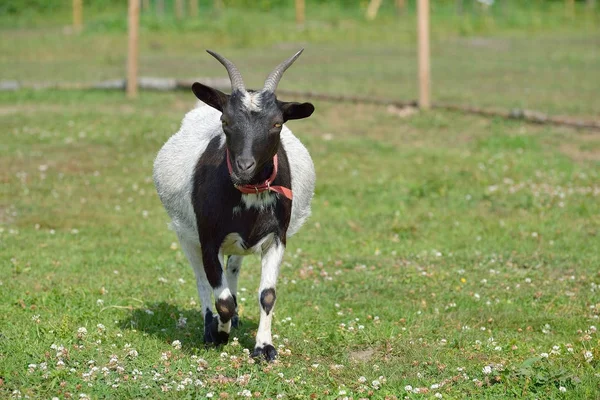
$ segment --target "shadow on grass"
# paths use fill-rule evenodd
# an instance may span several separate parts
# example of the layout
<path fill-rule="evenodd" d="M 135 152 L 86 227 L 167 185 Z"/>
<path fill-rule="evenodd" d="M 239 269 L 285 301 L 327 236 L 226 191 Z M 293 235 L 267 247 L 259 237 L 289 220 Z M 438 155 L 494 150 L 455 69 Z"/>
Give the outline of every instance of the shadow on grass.
<path fill-rule="evenodd" d="M 204 342 L 204 324 L 201 312 L 196 309 L 182 309 L 174 305 L 164 302 L 160 302 L 132 310 L 128 318 L 123 319 L 118 323 L 122 329 L 134 329 L 152 335 L 169 344 L 176 340 L 181 341 L 183 351 L 195 353 L 198 349 L 215 348 L 211 346 L 206 346 Z M 241 346 L 250 349 L 254 348 L 254 333 L 258 324 L 254 321 L 244 320 L 242 315 L 239 327 L 231 329 L 230 338 L 237 337 Z"/>

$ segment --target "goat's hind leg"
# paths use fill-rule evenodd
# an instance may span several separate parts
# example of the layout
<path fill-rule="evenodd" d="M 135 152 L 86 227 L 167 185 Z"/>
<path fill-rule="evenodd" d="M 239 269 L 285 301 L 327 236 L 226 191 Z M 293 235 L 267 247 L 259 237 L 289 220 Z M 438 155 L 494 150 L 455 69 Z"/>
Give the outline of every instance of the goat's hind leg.
<path fill-rule="evenodd" d="M 236 329 L 239 325 L 238 302 L 237 291 L 238 283 L 238 279 L 241 267 L 243 256 L 237 256 L 233 255 L 228 257 L 227 261 L 226 276 L 228 286 L 231 293 L 233 297 L 235 304 L 235 313 L 232 319 L 232 327 Z"/>
<path fill-rule="evenodd" d="M 227 279 L 224 273 L 223 264 L 223 256 L 217 247 L 213 245 L 202 243 L 202 258 L 204 266 L 204 270 L 210 285 L 213 291 L 213 295 L 215 299 L 215 304 L 218 315 L 215 315 L 208 333 L 212 335 L 208 341 L 217 345 L 223 344 L 228 342 L 232 319 L 236 311 L 235 301 L 228 286 Z"/>
<path fill-rule="evenodd" d="M 201 248 L 199 243 L 195 241 L 191 241 L 179 235 L 178 236 L 183 251 L 191 265 L 195 273 L 197 288 L 201 304 L 201 309 L 204 322 L 204 341 L 208 343 L 213 342 L 211 329 L 216 330 L 214 327 L 215 321 L 214 315 L 212 311 L 212 289 L 208 281 L 203 265 Z"/>

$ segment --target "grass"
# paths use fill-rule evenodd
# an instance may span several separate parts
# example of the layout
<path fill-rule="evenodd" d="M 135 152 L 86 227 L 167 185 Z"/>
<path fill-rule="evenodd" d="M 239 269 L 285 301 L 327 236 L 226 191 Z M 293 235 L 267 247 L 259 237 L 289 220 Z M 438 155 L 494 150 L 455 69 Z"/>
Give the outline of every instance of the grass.
<path fill-rule="evenodd" d="M 289 124 L 314 156 L 318 179 L 311 219 L 289 243 L 280 276 L 273 331 L 280 356 L 277 364 L 256 364 L 247 358 L 258 323 L 257 291 L 260 271 L 258 258 L 248 257 L 240 274 L 241 326 L 231 334 L 238 339 L 219 349 L 205 349 L 193 274 L 171 231 L 150 179 L 154 156 L 196 101 L 190 93 L 142 93 L 137 101 L 127 101 L 122 93 L 98 91 L 36 91 L 0 92 L 0 119 L 3 128 L 0 171 L 0 398 L 204 398 L 237 398 L 248 395 L 263 398 L 498 398 L 599 399 L 600 322 L 600 138 L 596 133 L 435 111 L 404 116 L 384 107 L 317 102 L 314 117 Z M 180 27 L 146 20 L 141 46 L 143 76 L 223 76 L 222 68 L 202 50 L 210 46 L 237 61 L 249 86 L 259 86 L 270 68 L 303 44 L 308 50 L 280 84 L 283 88 L 404 98 L 415 98 L 414 27 L 385 12 L 375 25 L 346 14 L 326 13 L 303 30 L 280 30 L 290 22 L 273 13 L 248 12 L 248 24 L 233 24 L 240 11 L 229 10 L 209 24 L 213 32 L 189 22 Z M 441 19 L 434 26 L 434 99 L 486 106 L 535 108 L 559 114 L 598 116 L 598 42 L 594 15 L 583 18 L 579 27 L 554 11 L 525 31 L 515 29 L 537 12 L 533 9 L 513 23 L 472 14 L 472 31 Z M 121 26 L 107 23 L 116 16 L 102 15 L 81 35 L 67 34 L 55 27 L 62 13 L 43 19 L 0 16 L 4 41 L 0 42 L 1 79 L 85 81 L 123 76 L 125 45 Z M 252 40 L 253 29 L 265 29 L 265 43 Z"/>
<path fill-rule="evenodd" d="M 189 94 L 143 94 L 137 103 L 126 102 L 120 93 L 90 92 L 21 92 L 0 95 L 0 112 L 6 135 L 0 162 L 2 184 L 0 310 L 4 318 L 0 339 L 1 389 L 7 397 L 15 391 L 33 398 L 72 397 L 157 398 L 236 397 L 250 393 L 259 397 L 382 398 L 386 396 L 428 398 L 439 392 L 444 398 L 594 398 L 599 397 L 597 370 L 600 357 L 596 328 L 600 311 L 598 237 L 600 225 L 598 137 L 593 134 L 436 112 L 403 119 L 379 107 L 318 103 L 315 117 L 291 125 L 310 150 L 317 166 L 318 182 L 311 220 L 290 243 L 280 276 L 274 330 L 281 357 L 276 365 L 252 364 L 243 349 L 251 348 L 258 321 L 256 298 L 259 276 L 259 259 L 248 258 L 242 270 L 240 288 L 242 327 L 232 333 L 238 340 L 220 349 L 204 349 L 193 275 L 170 230 L 150 179 L 153 157 L 194 101 Z"/>

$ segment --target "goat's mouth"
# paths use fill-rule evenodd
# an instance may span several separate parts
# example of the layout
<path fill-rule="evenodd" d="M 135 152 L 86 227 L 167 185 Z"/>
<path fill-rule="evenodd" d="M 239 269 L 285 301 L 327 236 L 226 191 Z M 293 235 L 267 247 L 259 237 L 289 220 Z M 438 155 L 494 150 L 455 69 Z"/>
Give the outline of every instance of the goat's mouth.
<path fill-rule="evenodd" d="M 262 184 L 269 178 L 273 171 L 273 166 L 269 162 L 265 162 L 258 165 L 258 166 L 245 171 L 240 171 L 236 168 L 232 169 L 230 175 L 232 182 L 235 186 L 254 185 L 258 185 Z"/>
<path fill-rule="evenodd" d="M 254 177 L 254 171 L 253 171 L 249 173 L 244 173 L 232 172 L 230 175 L 232 182 L 235 186 L 241 186 L 253 184 L 257 184 L 258 182 L 257 180 L 253 179 Z"/>

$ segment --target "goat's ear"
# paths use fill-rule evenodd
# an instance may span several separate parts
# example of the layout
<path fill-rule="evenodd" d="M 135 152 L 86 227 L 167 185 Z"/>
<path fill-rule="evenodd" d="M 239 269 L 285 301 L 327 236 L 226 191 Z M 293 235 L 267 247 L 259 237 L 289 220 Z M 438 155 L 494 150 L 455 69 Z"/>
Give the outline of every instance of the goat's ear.
<path fill-rule="evenodd" d="M 224 108 L 228 101 L 229 96 L 226 94 L 218 90 L 202 84 L 201 83 L 195 82 L 192 86 L 192 90 L 198 99 L 202 101 L 208 105 L 222 112 Z"/>
<path fill-rule="evenodd" d="M 308 103 L 286 102 L 280 102 L 280 108 L 281 108 L 284 120 L 285 121 L 296 119 L 302 119 L 311 116 L 315 109 L 312 103 Z"/>

